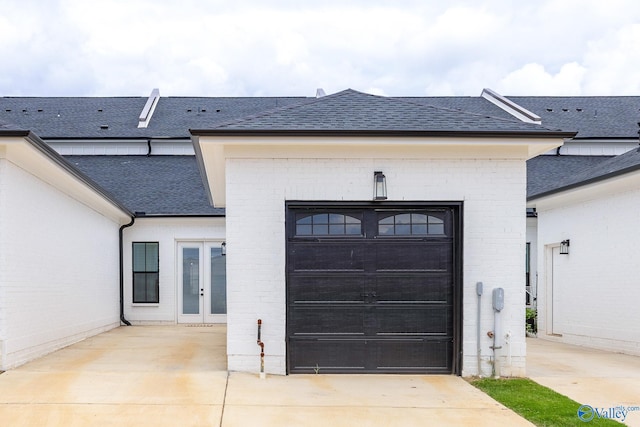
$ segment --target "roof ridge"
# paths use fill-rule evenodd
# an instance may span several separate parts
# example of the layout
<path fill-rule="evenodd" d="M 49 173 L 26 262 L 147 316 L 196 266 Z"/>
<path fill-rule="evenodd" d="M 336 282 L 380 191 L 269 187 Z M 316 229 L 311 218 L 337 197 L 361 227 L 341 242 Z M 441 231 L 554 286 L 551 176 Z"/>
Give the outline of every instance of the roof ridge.
<path fill-rule="evenodd" d="M 347 89 L 342 91 L 319 98 L 306 98 L 300 102 L 280 107 L 273 108 L 232 120 L 220 123 L 209 129 L 216 129 L 225 127 L 230 125 L 237 124 L 264 117 L 280 112 L 294 109 L 303 106 L 312 105 L 327 99 L 328 98 L 333 98 L 345 95 L 350 92 L 360 93 L 351 89 Z"/>
<path fill-rule="evenodd" d="M 288 111 L 303 107 L 326 102 L 331 99 L 338 98 L 352 94 L 399 103 L 406 105 L 410 105 L 421 110 L 432 110 L 453 113 L 462 117 L 464 116 L 485 119 L 497 120 L 504 123 L 522 124 L 525 123 L 519 120 L 502 118 L 489 115 L 476 113 L 422 103 L 404 98 L 378 95 L 362 92 L 348 87 L 347 89 L 328 95 L 318 98 L 312 98 L 286 106 L 274 108 L 240 118 L 217 124 L 217 125 L 208 129 L 218 129 L 247 122 L 285 111 Z M 556 128 L 550 128 L 539 124 L 527 123 L 540 129 L 544 129 L 550 131 L 556 131 L 561 130 Z M 420 98 L 416 97 L 416 99 L 426 99 Z"/>

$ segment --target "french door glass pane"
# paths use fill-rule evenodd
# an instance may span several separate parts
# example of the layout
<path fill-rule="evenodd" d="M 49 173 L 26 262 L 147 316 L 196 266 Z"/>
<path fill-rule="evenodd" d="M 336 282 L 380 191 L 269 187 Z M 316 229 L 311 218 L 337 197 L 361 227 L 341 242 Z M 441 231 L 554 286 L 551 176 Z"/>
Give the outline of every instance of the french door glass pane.
<path fill-rule="evenodd" d="M 226 256 L 222 256 L 221 248 L 211 248 L 210 258 L 211 266 L 211 281 L 210 286 L 211 310 L 211 314 L 226 314 Z"/>
<path fill-rule="evenodd" d="M 199 248 L 183 248 L 183 310 L 183 314 L 200 314 L 199 304 L 200 298 L 200 277 L 199 254 Z"/>

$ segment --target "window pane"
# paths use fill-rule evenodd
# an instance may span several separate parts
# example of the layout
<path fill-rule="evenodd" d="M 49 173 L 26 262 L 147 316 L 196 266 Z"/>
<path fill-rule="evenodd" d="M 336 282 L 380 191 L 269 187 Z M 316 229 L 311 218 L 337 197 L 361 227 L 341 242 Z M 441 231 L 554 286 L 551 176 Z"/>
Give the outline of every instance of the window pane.
<path fill-rule="evenodd" d="M 429 224 L 429 234 L 445 234 L 444 231 L 444 224 Z"/>
<path fill-rule="evenodd" d="M 395 223 L 398 224 L 410 224 L 411 222 L 411 214 L 400 214 L 395 216 Z"/>
<path fill-rule="evenodd" d="M 146 302 L 146 273 L 135 273 L 133 277 L 133 303 L 140 302 Z"/>
<path fill-rule="evenodd" d="M 312 233 L 312 226 L 310 225 L 297 225 L 296 230 L 296 234 L 299 235 L 311 235 Z"/>
<path fill-rule="evenodd" d="M 133 280 L 133 303 L 159 303 L 159 277 L 158 273 L 134 273 Z"/>
<path fill-rule="evenodd" d="M 322 224 L 316 225 L 314 222 L 313 229 L 313 235 L 328 235 L 328 224 Z"/>
<path fill-rule="evenodd" d="M 444 225 L 444 220 L 440 218 L 433 216 L 429 216 L 428 221 L 429 219 L 429 233 L 432 234 L 445 234 Z"/>
<path fill-rule="evenodd" d="M 403 225 L 405 224 L 397 224 L 395 228 L 395 234 L 398 235 L 410 235 L 411 233 L 411 227 L 409 224 Z"/>
<path fill-rule="evenodd" d="M 183 248 L 183 281 L 182 285 L 183 291 L 183 301 L 182 314 L 199 314 L 200 312 L 199 306 L 200 284 L 199 249 L 197 248 Z"/>
<path fill-rule="evenodd" d="M 329 227 L 329 231 L 331 235 L 344 235 L 345 233 L 344 225 L 342 224 L 337 225 L 333 224 L 332 223 Z"/>
<path fill-rule="evenodd" d="M 222 256 L 220 248 L 211 248 L 210 260 L 211 264 L 211 293 L 211 314 L 226 314 L 226 256 Z"/>
<path fill-rule="evenodd" d="M 329 223 L 332 224 L 344 224 L 345 220 L 345 216 L 341 214 L 330 214 L 329 217 Z"/>
<path fill-rule="evenodd" d="M 158 287 L 158 273 L 146 273 L 146 302 L 152 303 L 151 302 L 155 303 L 159 302 Z"/>
<path fill-rule="evenodd" d="M 362 234 L 361 231 L 361 227 L 360 223 L 356 224 L 346 224 L 345 229 L 345 234 L 352 235 L 358 235 Z"/>
<path fill-rule="evenodd" d="M 314 225 L 317 224 L 328 224 L 329 222 L 328 217 L 330 216 L 327 214 L 317 214 L 313 216 L 313 220 L 312 220 Z"/>
<path fill-rule="evenodd" d="M 394 216 L 390 216 L 383 218 L 379 220 L 379 224 L 394 224 Z"/>
<path fill-rule="evenodd" d="M 347 215 L 345 215 L 345 222 L 348 224 L 360 224 L 361 222 L 359 218 Z"/>
<path fill-rule="evenodd" d="M 412 234 L 415 235 L 426 235 L 427 233 L 427 224 L 415 224 L 415 222 L 412 226 Z"/>
<path fill-rule="evenodd" d="M 429 216 L 429 218 L 428 219 L 430 224 L 443 224 L 444 222 L 444 220 L 434 216 Z"/>
<path fill-rule="evenodd" d="M 411 214 L 411 222 L 414 224 L 418 224 L 416 223 L 422 224 L 426 224 L 427 222 L 427 215 L 423 214 Z"/>
<path fill-rule="evenodd" d="M 152 271 L 158 271 L 158 243 L 148 243 L 144 246 L 146 246 L 146 267 L 145 271 L 151 272 Z"/>
<path fill-rule="evenodd" d="M 394 233 L 394 227 L 393 225 L 379 224 L 378 234 L 381 235 L 393 235 Z"/>
<path fill-rule="evenodd" d="M 324 236 L 331 235 L 335 236 L 346 235 L 361 235 L 361 220 L 357 217 L 347 215 L 338 213 L 322 213 L 304 217 L 300 216 L 296 216 L 296 236 Z"/>
<path fill-rule="evenodd" d="M 133 243 L 133 271 L 141 272 L 145 272 L 145 250 L 146 246 L 145 243 Z"/>
<path fill-rule="evenodd" d="M 133 270 L 136 272 L 158 272 L 158 252 L 159 244 L 156 242 L 133 242 Z"/>
<path fill-rule="evenodd" d="M 296 222 L 298 224 L 311 224 L 312 222 L 312 217 L 309 215 L 305 216 L 298 216 Z"/>

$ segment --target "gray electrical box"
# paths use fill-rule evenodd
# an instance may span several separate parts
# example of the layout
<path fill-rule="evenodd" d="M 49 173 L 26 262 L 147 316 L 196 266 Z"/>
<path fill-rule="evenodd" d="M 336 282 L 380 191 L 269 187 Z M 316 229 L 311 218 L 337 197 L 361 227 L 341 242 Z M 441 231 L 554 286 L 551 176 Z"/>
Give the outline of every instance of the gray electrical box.
<path fill-rule="evenodd" d="M 503 288 L 494 288 L 492 294 L 492 301 L 493 309 L 496 311 L 501 311 L 504 307 L 504 292 Z"/>
<path fill-rule="evenodd" d="M 476 291 L 478 296 L 481 296 L 483 293 L 483 282 L 477 282 L 476 285 Z"/>

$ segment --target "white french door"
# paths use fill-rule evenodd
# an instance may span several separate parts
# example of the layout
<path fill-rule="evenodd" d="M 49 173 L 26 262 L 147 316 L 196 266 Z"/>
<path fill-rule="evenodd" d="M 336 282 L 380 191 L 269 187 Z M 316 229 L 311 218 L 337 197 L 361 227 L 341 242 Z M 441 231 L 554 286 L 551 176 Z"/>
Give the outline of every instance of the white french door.
<path fill-rule="evenodd" d="M 222 249 L 222 242 L 179 242 L 177 246 L 178 254 L 178 323 L 226 323 L 226 259 Z"/>

